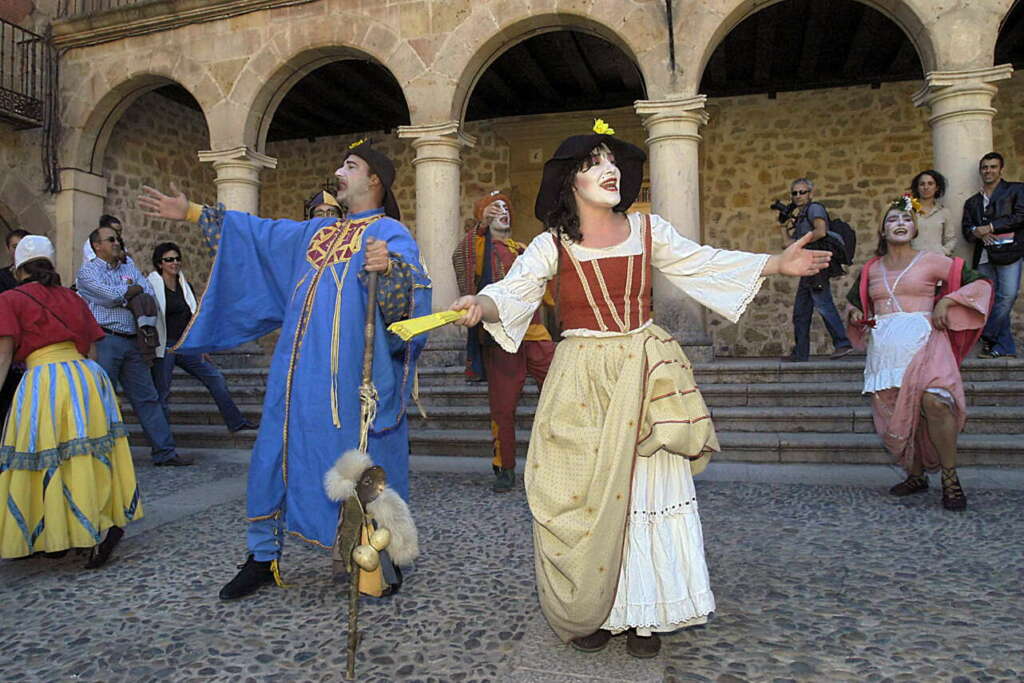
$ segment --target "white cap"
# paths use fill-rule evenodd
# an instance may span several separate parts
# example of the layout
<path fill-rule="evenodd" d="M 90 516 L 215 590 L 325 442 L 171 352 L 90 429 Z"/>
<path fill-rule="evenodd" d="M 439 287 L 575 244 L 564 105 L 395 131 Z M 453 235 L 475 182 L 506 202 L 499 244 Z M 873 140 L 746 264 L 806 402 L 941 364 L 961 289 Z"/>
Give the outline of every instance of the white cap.
<path fill-rule="evenodd" d="M 16 248 L 14 257 L 15 265 L 15 269 L 19 268 L 26 262 L 38 259 L 45 259 L 54 265 L 55 257 L 55 251 L 52 243 L 47 237 L 36 235 L 27 235 L 20 240 Z"/>

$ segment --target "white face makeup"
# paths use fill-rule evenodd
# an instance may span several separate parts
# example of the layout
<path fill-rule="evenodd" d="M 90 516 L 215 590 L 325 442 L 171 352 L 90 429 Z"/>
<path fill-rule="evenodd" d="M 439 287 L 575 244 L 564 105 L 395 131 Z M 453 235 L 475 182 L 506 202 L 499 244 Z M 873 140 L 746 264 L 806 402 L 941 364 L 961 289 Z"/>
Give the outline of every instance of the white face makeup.
<path fill-rule="evenodd" d="M 916 231 L 913 219 L 910 213 L 896 209 L 892 209 L 887 213 L 883 223 L 883 233 L 886 241 L 892 244 L 905 244 L 910 242 L 916 235 Z"/>
<path fill-rule="evenodd" d="M 488 207 L 487 212 L 490 217 L 490 221 L 488 227 L 493 231 L 500 233 L 507 233 L 510 229 L 510 213 L 508 205 L 502 199 L 492 203 Z"/>
<path fill-rule="evenodd" d="M 348 204 L 351 200 L 361 197 L 369 192 L 370 182 L 370 172 L 369 165 L 361 158 L 353 154 L 347 157 L 340 168 L 336 170 L 335 174 L 338 179 L 338 189 L 337 198 L 339 202 Z"/>
<path fill-rule="evenodd" d="M 591 152 L 590 158 L 583 170 L 577 173 L 574 185 L 577 201 L 600 207 L 613 208 L 621 202 L 620 186 L 621 173 L 615 162 L 614 155 L 607 146 L 602 144 Z"/>

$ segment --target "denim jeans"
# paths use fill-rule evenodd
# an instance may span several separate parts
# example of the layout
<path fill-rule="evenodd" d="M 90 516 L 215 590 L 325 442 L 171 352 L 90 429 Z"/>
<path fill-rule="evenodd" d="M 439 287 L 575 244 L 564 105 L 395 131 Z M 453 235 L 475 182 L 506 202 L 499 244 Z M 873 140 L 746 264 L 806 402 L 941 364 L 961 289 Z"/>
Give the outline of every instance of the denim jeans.
<path fill-rule="evenodd" d="M 995 301 L 982 335 L 983 340 L 990 345 L 992 350 L 1002 355 L 1016 355 L 1016 348 L 1012 333 L 1011 313 L 1021 285 L 1023 259 L 1004 266 L 996 266 L 990 263 L 981 264 L 976 268 L 981 274 L 993 282 L 995 293 Z"/>
<path fill-rule="evenodd" d="M 833 301 L 831 290 L 828 285 L 817 290 L 812 287 L 813 277 L 800 277 L 794 302 L 793 313 L 794 338 L 795 342 L 792 356 L 799 360 L 808 360 L 810 353 L 810 328 L 814 309 L 820 314 L 836 349 L 848 348 L 852 345 L 845 333 L 845 328 Z"/>
<path fill-rule="evenodd" d="M 98 362 L 112 380 L 120 385 L 133 407 L 134 411 L 151 446 L 151 457 L 154 462 L 162 462 L 177 456 L 175 444 L 151 376 L 150 368 L 143 358 L 134 339 L 109 334 L 96 344 Z"/>
<path fill-rule="evenodd" d="M 152 370 L 153 381 L 166 418 L 169 424 L 169 396 L 171 388 L 173 370 L 176 364 L 204 384 L 216 403 L 227 427 L 231 432 L 240 429 L 246 422 L 241 412 L 230 396 L 224 376 L 217 367 L 203 359 L 200 354 L 177 353 L 169 350 L 178 340 L 168 340 L 164 357 L 155 359 Z"/>

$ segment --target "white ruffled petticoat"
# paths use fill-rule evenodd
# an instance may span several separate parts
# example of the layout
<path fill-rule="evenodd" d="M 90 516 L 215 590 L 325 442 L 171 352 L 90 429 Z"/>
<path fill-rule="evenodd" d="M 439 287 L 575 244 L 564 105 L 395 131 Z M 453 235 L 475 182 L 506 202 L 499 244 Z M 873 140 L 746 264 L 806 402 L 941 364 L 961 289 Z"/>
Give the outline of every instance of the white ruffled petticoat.
<path fill-rule="evenodd" d="M 632 498 L 618 587 L 610 614 L 601 628 L 618 633 L 634 627 L 641 636 L 706 623 L 708 614 L 716 609 L 705 560 L 702 533 L 693 481 L 688 461 L 679 456 L 659 452 L 649 457 L 637 457 L 631 491 Z"/>
<path fill-rule="evenodd" d="M 901 387 L 904 373 L 918 352 L 926 345 L 933 328 L 930 321 L 930 312 L 896 312 L 876 317 L 876 324 L 869 336 L 864 374 L 865 381 L 863 393 L 868 394 L 887 389 Z M 952 396 L 944 389 L 931 387 L 925 390 L 952 401 Z"/>

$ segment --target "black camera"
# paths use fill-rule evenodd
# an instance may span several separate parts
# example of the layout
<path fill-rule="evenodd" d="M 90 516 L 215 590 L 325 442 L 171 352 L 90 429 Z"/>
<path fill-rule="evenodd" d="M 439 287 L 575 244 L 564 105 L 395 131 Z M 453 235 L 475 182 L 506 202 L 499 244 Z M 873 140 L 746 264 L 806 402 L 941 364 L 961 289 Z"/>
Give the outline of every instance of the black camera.
<path fill-rule="evenodd" d="M 774 200 L 769 208 L 778 212 L 778 221 L 780 224 L 784 224 L 790 219 L 796 204 L 791 203 L 787 204 L 783 204 L 780 200 Z"/>

